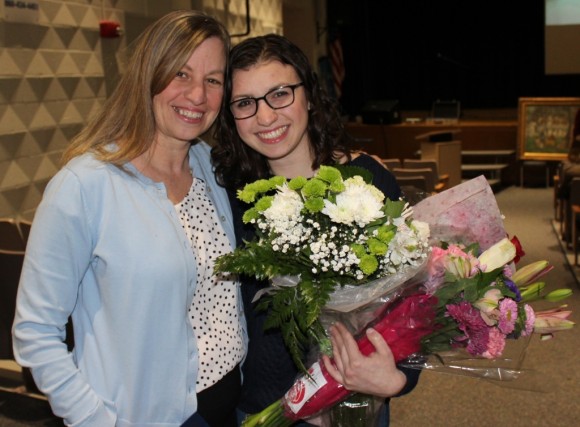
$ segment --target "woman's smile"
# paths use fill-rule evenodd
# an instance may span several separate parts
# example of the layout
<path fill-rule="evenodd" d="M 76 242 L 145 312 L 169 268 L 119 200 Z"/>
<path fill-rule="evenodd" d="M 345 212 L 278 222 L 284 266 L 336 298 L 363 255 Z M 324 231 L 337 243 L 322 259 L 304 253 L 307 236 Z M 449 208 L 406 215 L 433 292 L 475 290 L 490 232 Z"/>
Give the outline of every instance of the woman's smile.
<path fill-rule="evenodd" d="M 269 144 L 273 144 L 278 142 L 286 136 L 289 126 L 285 125 L 269 131 L 263 132 L 258 132 L 257 135 L 264 143 Z"/>

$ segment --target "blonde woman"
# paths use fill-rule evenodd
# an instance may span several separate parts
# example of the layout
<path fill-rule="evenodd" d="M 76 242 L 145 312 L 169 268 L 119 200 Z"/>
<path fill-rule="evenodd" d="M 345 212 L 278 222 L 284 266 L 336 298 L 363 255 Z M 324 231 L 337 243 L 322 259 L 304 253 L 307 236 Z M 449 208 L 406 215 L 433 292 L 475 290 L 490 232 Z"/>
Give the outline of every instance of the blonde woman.
<path fill-rule="evenodd" d="M 246 350 L 244 321 L 238 295 L 238 283 L 213 277 L 213 258 L 235 245 L 229 204 L 223 189 L 216 184 L 209 159 L 210 148 L 198 137 L 210 127 L 220 111 L 230 42 L 225 28 L 212 17 L 193 11 L 175 11 L 163 17 L 146 29 L 133 47 L 131 60 L 115 92 L 107 101 L 101 113 L 76 137 L 64 155 L 65 164 L 48 185 L 33 222 L 19 289 L 13 333 L 16 359 L 23 366 L 30 367 L 39 389 L 46 394 L 55 414 L 73 426 L 118 427 L 141 426 L 176 427 L 209 405 L 200 403 L 204 389 L 228 390 L 216 411 L 233 416 L 240 385 L 239 364 Z M 68 317 L 73 322 L 75 346 L 71 354 L 62 342 Z M 218 304 L 224 312 L 215 326 L 211 318 Z M 219 301 L 211 291 L 218 286 L 221 292 Z M 211 360 L 207 355 L 221 355 L 218 361 Z M 228 343 L 216 345 L 214 336 Z M 189 425 L 204 425 L 192 418 Z"/>

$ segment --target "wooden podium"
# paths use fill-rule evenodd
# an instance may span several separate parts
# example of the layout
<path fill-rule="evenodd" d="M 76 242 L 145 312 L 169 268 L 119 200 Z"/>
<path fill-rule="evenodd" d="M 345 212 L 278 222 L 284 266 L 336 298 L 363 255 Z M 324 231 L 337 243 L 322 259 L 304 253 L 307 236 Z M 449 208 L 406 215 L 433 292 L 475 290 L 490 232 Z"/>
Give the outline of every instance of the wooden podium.
<path fill-rule="evenodd" d="M 449 176 L 448 187 L 452 187 L 461 183 L 462 178 L 461 165 L 461 149 L 462 151 L 461 141 L 455 139 L 460 130 L 456 129 L 430 132 L 419 135 L 415 138 L 420 141 L 421 159 L 432 159 L 437 161 L 439 174 L 446 174 Z"/>

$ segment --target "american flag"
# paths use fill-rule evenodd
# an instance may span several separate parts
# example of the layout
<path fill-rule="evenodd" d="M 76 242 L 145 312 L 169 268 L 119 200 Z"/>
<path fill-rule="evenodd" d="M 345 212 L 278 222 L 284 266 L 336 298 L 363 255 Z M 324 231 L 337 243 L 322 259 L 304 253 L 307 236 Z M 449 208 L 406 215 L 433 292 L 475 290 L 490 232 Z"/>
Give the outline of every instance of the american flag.
<path fill-rule="evenodd" d="M 340 99 L 342 95 L 342 89 L 345 76 L 345 71 L 343 53 L 341 42 L 339 37 L 335 37 L 329 44 L 329 53 L 331 65 L 332 77 L 335 95 L 337 99 Z"/>

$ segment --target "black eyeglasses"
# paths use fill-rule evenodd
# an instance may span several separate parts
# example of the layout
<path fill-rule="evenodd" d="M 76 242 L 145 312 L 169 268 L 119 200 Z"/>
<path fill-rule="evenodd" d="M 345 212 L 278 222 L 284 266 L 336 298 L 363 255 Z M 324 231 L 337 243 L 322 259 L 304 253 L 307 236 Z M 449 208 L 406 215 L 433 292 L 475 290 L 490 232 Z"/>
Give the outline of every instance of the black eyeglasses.
<path fill-rule="evenodd" d="M 263 96 L 258 98 L 250 97 L 243 98 L 230 102 L 230 109 L 235 119 L 240 120 L 249 118 L 255 115 L 258 110 L 258 102 L 263 99 L 269 107 L 275 110 L 290 106 L 295 101 L 295 89 L 303 85 L 305 83 L 301 82 L 296 84 L 281 86 L 271 90 Z"/>

